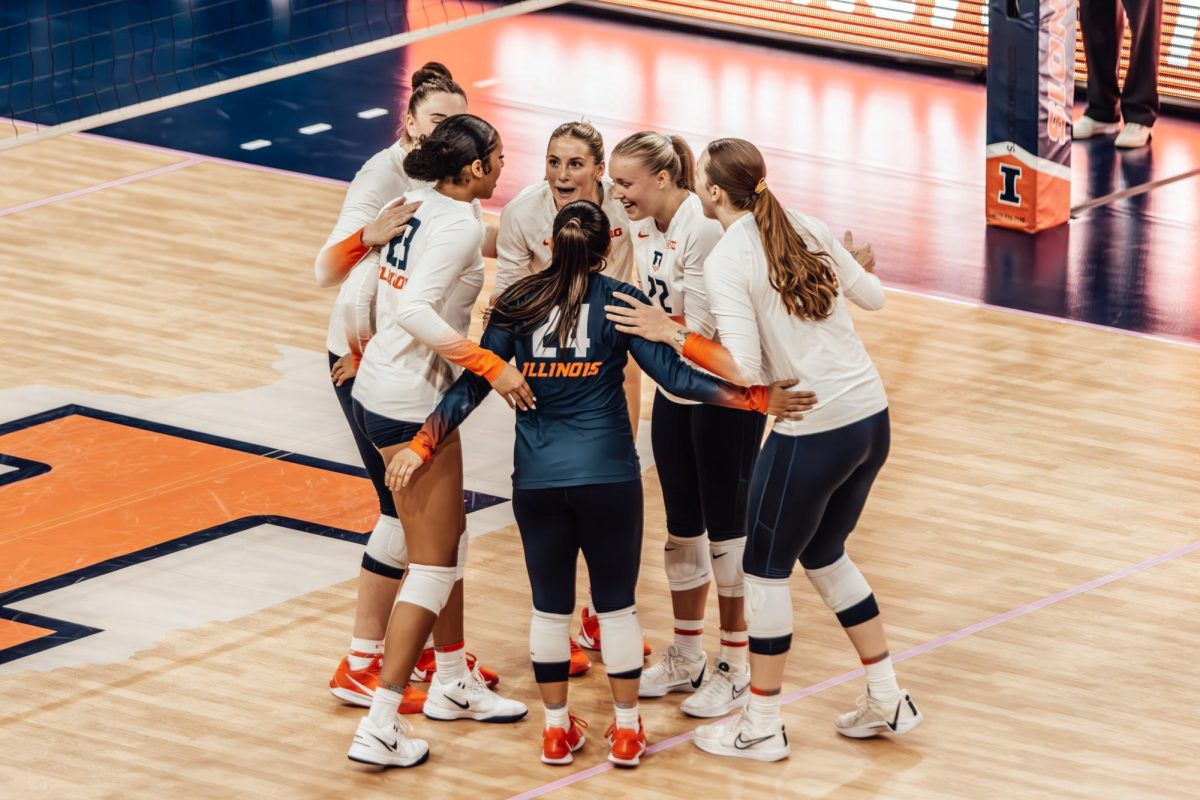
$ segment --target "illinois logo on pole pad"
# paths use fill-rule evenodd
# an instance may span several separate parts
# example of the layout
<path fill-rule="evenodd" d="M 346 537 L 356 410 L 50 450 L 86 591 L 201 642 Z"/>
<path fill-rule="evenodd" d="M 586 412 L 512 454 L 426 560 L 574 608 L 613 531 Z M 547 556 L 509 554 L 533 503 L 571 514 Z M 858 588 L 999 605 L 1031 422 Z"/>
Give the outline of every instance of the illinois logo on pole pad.
<path fill-rule="evenodd" d="M 990 0 L 987 81 L 987 138 L 986 214 L 988 224 L 1033 233 L 1062 224 L 1070 217 L 1070 159 L 1074 72 L 1076 8 L 1073 0 Z"/>

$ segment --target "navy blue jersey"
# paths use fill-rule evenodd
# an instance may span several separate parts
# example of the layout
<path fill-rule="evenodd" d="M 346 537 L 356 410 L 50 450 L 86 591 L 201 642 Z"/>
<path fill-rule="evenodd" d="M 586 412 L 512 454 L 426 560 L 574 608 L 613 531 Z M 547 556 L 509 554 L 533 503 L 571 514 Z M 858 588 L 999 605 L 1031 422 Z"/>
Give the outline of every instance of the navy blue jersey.
<path fill-rule="evenodd" d="M 489 325 L 480 345 L 505 360 L 514 359 L 537 399 L 537 410 L 517 413 L 513 480 L 515 488 L 534 489 L 620 482 L 639 478 L 641 470 L 633 440 L 624 388 L 624 371 L 629 354 L 658 385 L 679 397 L 736 408 L 765 410 L 765 391 L 760 387 L 742 388 L 721 381 L 689 367 L 671 347 L 619 332 L 605 314 L 604 306 L 620 304 L 612 295 L 619 291 L 648 302 L 643 292 L 630 285 L 596 273 L 590 276 L 586 298 L 581 307 L 574 337 L 562 347 L 555 336 L 557 313 L 528 332 Z M 487 379 L 464 371 L 426 421 L 418 439 L 432 449 L 470 414 L 492 389 Z"/>

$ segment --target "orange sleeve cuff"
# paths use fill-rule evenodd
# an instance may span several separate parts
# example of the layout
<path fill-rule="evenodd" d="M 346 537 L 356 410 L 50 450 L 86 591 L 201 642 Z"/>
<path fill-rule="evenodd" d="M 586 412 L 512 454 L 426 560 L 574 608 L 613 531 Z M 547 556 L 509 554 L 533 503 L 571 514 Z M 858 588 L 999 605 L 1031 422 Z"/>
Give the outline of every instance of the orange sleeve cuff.
<path fill-rule="evenodd" d="M 686 338 L 682 350 L 683 357 L 707 371 L 732 382 L 737 382 L 740 375 L 740 369 L 727 349 L 722 345 L 691 331 Z"/>
<path fill-rule="evenodd" d="M 750 404 L 750 409 L 767 415 L 769 406 L 769 390 L 767 386 L 757 385 L 747 388 L 748 396 Z"/>
<path fill-rule="evenodd" d="M 498 378 L 506 366 L 506 362 L 490 351 L 471 343 L 469 352 L 461 358 L 454 359 L 459 365 L 472 372 L 483 377 L 491 382 Z"/>
<path fill-rule="evenodd" d="M 408 448 L 414 452 L 425 462 L 430 461 L 435 451 L 435 446 L 432 438 L 423 428 L 415 436 L 413 440 L 409 443 Z"/>
<path fill-rule="evenodd" d="M 329 247 L 323 256 L 322 261 L 326 271 L 339 281 L 344 279 L 354 267 L 370 252 L 370 248 L 363 244 L 362 237 L 364 229 L 360 228 L 345 239 Z"/>

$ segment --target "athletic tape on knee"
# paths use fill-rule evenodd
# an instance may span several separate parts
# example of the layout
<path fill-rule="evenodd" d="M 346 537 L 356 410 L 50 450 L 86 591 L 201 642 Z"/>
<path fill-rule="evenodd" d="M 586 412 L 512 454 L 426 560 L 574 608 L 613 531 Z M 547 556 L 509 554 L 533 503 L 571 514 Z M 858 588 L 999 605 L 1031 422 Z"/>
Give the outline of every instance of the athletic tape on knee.
<path fill-rule="evenodd" d="M 789 586 L 789 579 L 775 579 L 761 578 L 747 574 L 744 578 L 745 594 L 745 617 L 751 639 L 769 639 L 791 635 L 793 631 L 793 620 L 792 599 Z"/>
<path fill-rule="evenodd" d="M 804 570 L 807 576 L 822 598 L 834 612 L 843 612 L 855 606 L 872 595 L 872 590 L 864 577 L 845 552 L 839 559 L 832 564 L 815 570 Z"/>
<path fill-rule="evenodd" d="M 468 559 L 469 541 L 469 534 L 464 530 L 460 537 L 458 549 L 456 569 L 456 580 L 463 580 Z"/>
<path fill-rule="evenodd" d="M 744 593 L 743 572 L 742 567 L 746 536 L 736 538 L 710 544 L 712 570 L 717 587 L 718 595 L 724 597 L 742 597 Z"/>
<path fill-rule="evenodd" d="M 400 522 L 397 518 L 381 514 L 367 542 L 366 552 L 374 561 L 393 569 L 402 570 L 408 568 L 408 563 L 405 534 Z"/>
<path fill-rule="evenodd" d="M 570 626 L 573 614 L 553 614 L 540 611 L 535 608 L 532 613 L 530 628 L 530 656 L 533 663 L 556 663 L 570 661 Z"/>
<path fill-rule="evenodd" d="M 608 673 L 611 675 L 641 669 L 644 660 L 643 649 L 643 635 L 636 612 L 636 607 L 631 606 L 617 611 L 597 613 L 601 631 L 601 654 Z"/>
<path fill-rule="evenodd" d="M 403 602 L 423 607 L 438 615 L 444 607 L 454 586 L 456 568 L 416 564 L 411 564 L 408 573 L 397 598 L 397 602 Z"/>
<path fill-rule="evenodd" d="M 708 583 L 710 576 L 708 541 L 706 536 L 690 537 L 681 537 L 669 534 L 664 549 L 664 562 L 670 588 L 674 592 L 690 590 Z"/>

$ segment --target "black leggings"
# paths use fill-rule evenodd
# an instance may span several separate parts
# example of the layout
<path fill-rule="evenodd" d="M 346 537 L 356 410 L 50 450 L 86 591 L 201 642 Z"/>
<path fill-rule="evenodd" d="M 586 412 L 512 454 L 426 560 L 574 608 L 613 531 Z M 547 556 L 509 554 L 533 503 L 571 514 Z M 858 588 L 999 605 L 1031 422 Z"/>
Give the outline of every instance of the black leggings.
<path fill-rule="evenodd" d="M 711 541 L 725 541 L 747 535 L 747 514 L 750 485 L 766 421 L 765 416 L 759 413 L 716 406 L 678 404 L 656 391 L 652 414 L 651 439 L 664 501 L 668 532 L 674 536 L 697 537 L 707 531 Z"/>
<path fill-rule="evenodd" d="M 576 564 L 580 550 L 587 564 L 593 605 L 601 613 L 621 610 L 635 605 L 635 593 L 641 558 L 643 503 L 641 479 L 628 482 L 545 489 L 514 489 L 512 504 L 522 541 L 534 608 L 545 613 L 571 615 L 575 609 Z"/>
<path fill-rule="evenodd" d="M 351 395 L 355 379 L 347 379 L 340 387 L 335 385 L 334 389 L 355 441 L 358 451 L 377 495 L 381 514 L 396 517 L 397 513 L 391 493 L 385 482 L 386 468 L 380 453 L 372 444 L 354 412 Z M 340 357 L 329 351 L 330 370 Z"/>
<path fill-rule="evenodd" d="M 830 565 L 843 555 L 846 539 L 855 528 L 875 478 L 886 461 L 890 444 L 890 424 L 887 409 L 877 414 L 841 428 L 809 435 L 789 436 L 773 433 L 767 440 L 755 470 L 750 495 L 750 530 L 743 559 L 744 574 L 773 579 L 789 578 L 797 561 L 810 570 Z"/>

